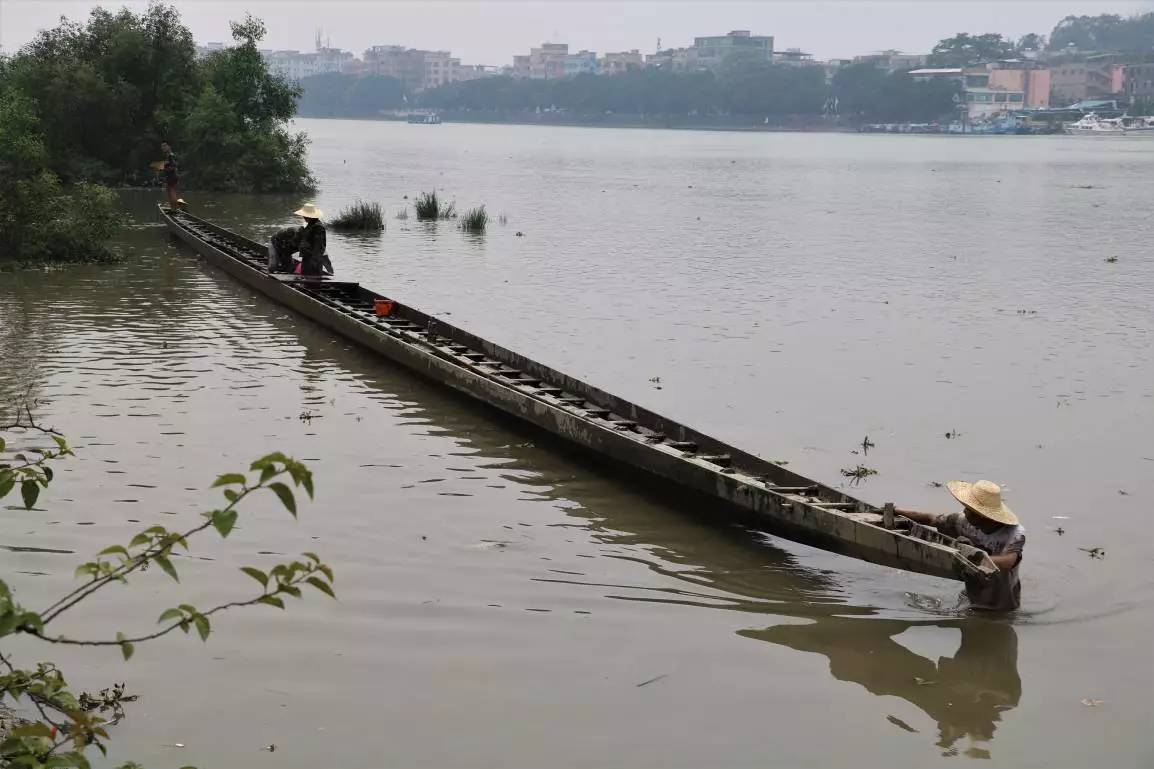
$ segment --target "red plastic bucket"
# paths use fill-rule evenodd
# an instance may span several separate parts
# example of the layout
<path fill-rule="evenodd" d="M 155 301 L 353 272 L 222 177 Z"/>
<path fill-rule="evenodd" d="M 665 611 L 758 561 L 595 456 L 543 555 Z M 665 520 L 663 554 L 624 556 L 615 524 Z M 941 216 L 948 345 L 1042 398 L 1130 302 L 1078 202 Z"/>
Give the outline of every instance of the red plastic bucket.
<path fill-rule="evenodd" d="M 374 311 L 378 317 L 383 317 L 391 315 L 394 309 L 394 302 L 389 299 L 374 299 Z"/>

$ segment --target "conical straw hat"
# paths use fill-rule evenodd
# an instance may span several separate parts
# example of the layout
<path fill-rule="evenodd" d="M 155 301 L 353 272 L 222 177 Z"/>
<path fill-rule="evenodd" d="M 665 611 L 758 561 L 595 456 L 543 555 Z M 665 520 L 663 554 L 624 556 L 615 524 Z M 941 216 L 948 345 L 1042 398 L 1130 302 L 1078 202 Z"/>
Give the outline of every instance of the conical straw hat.
<path fill-rule="evenodd" d="M 304 218 L 317 219 L 323 218 L 323 212 L 316 207 L 314 203 L 311 202 L 306 204 L 301 208 L 294 212 L 294 215 L 300 216 Z"/>
<path fill-rule="evenodd" d="M 961 503 L 984 517 L 996 522 L 1008 525 L 1016 525 L 1020 522 L 1014 512 L 1002 501 L 1002 490 L 1000 486 L 988 480 L 980 480 L 975 483 L 970 483 L 962 481 L 950 481 L 946 485 L 951 494 Z"/>

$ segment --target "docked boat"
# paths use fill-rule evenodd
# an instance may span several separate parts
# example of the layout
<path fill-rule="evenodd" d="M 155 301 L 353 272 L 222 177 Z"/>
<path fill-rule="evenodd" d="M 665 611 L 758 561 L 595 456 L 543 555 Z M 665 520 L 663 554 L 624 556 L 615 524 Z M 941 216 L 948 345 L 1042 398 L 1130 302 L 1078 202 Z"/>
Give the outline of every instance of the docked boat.
<path fill-rule="evenodd" d="M 708 509 L 791 539 L 870 562 L 947 579 L 981 578 L 998 570 L 983 552 L 895 514 L 892 505 L 878 508 L 648 410 L 350 281 L 267 273 L 267 247 L 181 210 L 162 206 L 159 211 L 169 231 L 213 265 L 275 301 L 425 377 L 534 426 L 612 464 L 688 496 L 716 503 Z"/>
<path fill-rule="evenodd" d="M 1101 118 L 1095 113 L 1089 113 L 1076 122 L 1068 123 L 1065 127 L 1066 134 L 1085 136 L 1125 136 L 1127 131 L 1122 118 Z"/>
<path fill-rule="evenodd" d="M 408 115 L 407 122 L 411 124 L 432 125 L 437 125 L 442 123 L 441 117 L 434 113 L 413 113 Z"/>

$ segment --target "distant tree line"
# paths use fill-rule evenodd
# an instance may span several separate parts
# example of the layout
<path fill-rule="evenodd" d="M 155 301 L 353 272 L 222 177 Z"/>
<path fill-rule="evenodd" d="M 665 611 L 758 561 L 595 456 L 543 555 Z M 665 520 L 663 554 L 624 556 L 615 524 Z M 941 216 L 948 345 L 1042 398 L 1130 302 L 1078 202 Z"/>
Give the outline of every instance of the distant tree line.
<path fill-rule="evenodd" d="M 1110 13 L 1097 16 L 1068 16 L 1058 23 L 1051 33 L 1048 50 L 1057 52 L 1065 50 L 1072 46 L 1081 51 L 1138 52 L 1154 52 L 1154 12 L 1124 18 Z"/>
<path fill-rule="evenodd" d="M 12 57 L 0 57 L 0 261 L 83 258 L 99 255 L 115 221 L 113 198 L 103 185 L 146 184 L 153 176 L 149 163 L 160 159 L 159 143 L 166 138 L 177 150 L 183 185 L 202 189 L 248 191 L 299 191 L 314 185 L 306 166 L 306 137 L 288 132 L 288 121 L 295 114 L 297 90 L 270 73 L 256 46 L 265 33 L 262 22 L 250 18 L 232 25 L 236 45 L 198 60 L 193 39 L 174 7 L 155 3 L 142 13 L 94 9 L 85 25 L 67 21 L 40 34 Z"/>
<path fill-rule="evenodd" d="M 341 75 L 323 75 L 304 80 L 300 108 L 302 116 L 363 117 L 406 106 L 440 110 L 514 115 L 542 110 L 560 110 L 580 119 L 609 114 L 633 116 L 737 116 L 778 120 L 790 117 L 816 118 L 842 116 L 865 121 L 928 121 L 952 115 L 956 88 L 953 84 L 915 82 L 905 73 L 889 74 L 868 64 L 843 68 L 828 85 L 821 67 L 792 67 L 741 59 L 729 61 L 716 73 L 708 71 L 678 73 L 648 68 L 613 76 L 584 75 L 554 80 L 516 79 L 504 76 L 452 83 L 417 94 L 404 95 L 400 82 L 390 78 L 358 78 Z"/>

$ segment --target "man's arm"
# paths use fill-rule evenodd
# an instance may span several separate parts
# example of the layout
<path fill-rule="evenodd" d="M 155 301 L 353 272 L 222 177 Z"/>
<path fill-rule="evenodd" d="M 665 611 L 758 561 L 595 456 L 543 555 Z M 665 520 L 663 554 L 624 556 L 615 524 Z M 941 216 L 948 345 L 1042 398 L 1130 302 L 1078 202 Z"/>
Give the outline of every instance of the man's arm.
<path fill-rule="evenodd" d="M 1007 552 L 999 555 L 989 555 L 990 560 L 997 566 L 1000 571 L 1009 571 L 1016 567 L 1021 557 L 1021 552 Z"/>
<path fill-rule="evenodd" d="M 895 513 L 905 517 L 917 523 L 929 526 L 934 526 L 938 518 L 938 514 L 922 512 L 908 509 L 895 508 Z"/>

